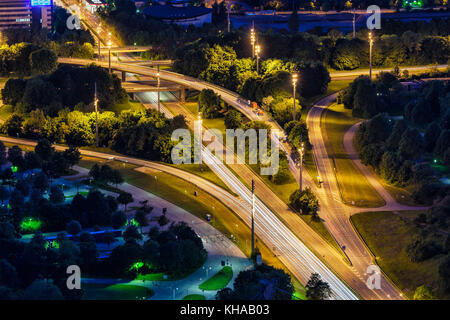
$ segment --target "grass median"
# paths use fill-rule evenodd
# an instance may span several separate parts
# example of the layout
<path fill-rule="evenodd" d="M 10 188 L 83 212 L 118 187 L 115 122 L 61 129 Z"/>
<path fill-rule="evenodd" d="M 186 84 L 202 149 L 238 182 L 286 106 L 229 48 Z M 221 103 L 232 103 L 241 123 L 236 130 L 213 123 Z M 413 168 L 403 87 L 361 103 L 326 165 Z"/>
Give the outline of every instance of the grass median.
<path fill-rule="evenodd" d="M 342 200 L 347 204 L 359 207 L 378 207 L 383 206 L 385 202 L 355 165 L 352 160 L 348 157 L 343 145 L 343 138 L 345 133 L 349 128 L 360 120 L 351 116 L 351 110 L 344 108 L 342 104 L 334 104 L 327 109 L 322 116 L 321 122 L 322 131 L 326 144 L 327 151 L 332 161 L 332 165 L 335 169 L 335 173 Z"/>

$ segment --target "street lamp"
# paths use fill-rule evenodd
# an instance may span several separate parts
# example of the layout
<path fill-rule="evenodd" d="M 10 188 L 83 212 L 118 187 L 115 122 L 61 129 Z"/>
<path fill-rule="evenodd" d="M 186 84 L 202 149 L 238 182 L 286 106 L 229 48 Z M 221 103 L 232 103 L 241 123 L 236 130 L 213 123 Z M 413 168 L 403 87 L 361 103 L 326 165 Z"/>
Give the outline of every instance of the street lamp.
<path fill-rule="evenodd" d="M 296 87 L 298 78 L 298 74 L 294 73 L 293 75 L 292 73 L 292 77 L 293 93 L 293 119 L 295 122 L 296 118 L 296 104 L 295 100 L 296 96 Z"/>
<path fill-rule="evenodd" d="M 257 61 L 257 74 L 259 74 L 259 55 L 261 51 L 261 49 L 260 45 L 256 45 L 255 48 L 256 57 Z"/>
<path fill-rule="evenodd" d="M 95 114 L 96 132 L 96 145 L 97 149 L 99 145 L 98 139 L 99 141 L 98 134 L 98 102 L 97 87 L 97 82 L 95 82 L 95 93 L 94 98 Z"/>
<path fill-rule="evenodd" d="M 252 58 L 254 58 L 255 53 L 255 49 L 256 37 L 254 28 L 252 27 L 250 35 L 250 37 L 252 48 Z"/>
<path fill-rule="evenodd" d="M 160 112 L 160 79 L 159 64 L 157 67 L 157 97 L 158 103 L 157 101 L 158 108 L 158 112 Z"/>
<path fill-rule="evenodd" d="M 202 120 L 201 115 L 200 102 L 199 104 L 198 111 L 199 131 L 198 137 L 199 141 L 200 152 L 199 167 L 201 173 L 202 171 Z"/>
<path fill-rule="evenodd" d="M 100 37 L 101 27 L 101 23 L 97 26 L 97 30 L 98 44 L 98 59 L 100 62 L 101 56 L 101 41 Z"/>
<path fill-rule="evenodd" d="M 302 190 L 302 174 L 303 164 L 304 148 L 304 144 L 302 141 L 301 146 L 298 150 L 300 157 L 299 174 L 299 183 L 300 193 Z"/>
<path fill-rule="evenodd" d="M 369 35 L 369 59 L 370 67 L 369 74 L 369 78 L 372 79 L 372 49 L 374 41 L 373 36 L 371 31 L 370 30 L 368 37 Z"/>
<path fill-rule="evenodd" d="M 110 39 L 108 42 L 108 49 L 109 65 L 109 72 L 111 75 L 111 51 L 112 43 Z"/>

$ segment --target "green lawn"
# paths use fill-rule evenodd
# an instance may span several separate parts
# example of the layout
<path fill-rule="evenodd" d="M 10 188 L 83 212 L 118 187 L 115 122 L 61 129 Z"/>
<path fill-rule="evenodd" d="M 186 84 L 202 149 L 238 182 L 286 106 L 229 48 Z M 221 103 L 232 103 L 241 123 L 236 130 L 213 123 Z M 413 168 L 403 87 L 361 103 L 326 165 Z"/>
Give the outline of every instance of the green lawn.
<path fill-rule="evenodd" d="M 139 274 L 137 275 L 136 280 L 154 281 L 161 281 L 165 280 L 164 277 L 164 273 L 154 273 L 152 274 L 144 274 L 146 275 Z"/>
<path fill-rule="evenodd" d="M 227 286 L 227 285 L 231 280 L 233 276 L 233 272 L 232 267 L 228 266 L 223 267 L 220 271 L 210 278 L 206 280 L 206 281 L 199 285 L 200 290 L 214 291 L 219 290 Z"/>
<path fill-rule="evenodd" d="M 5 121 L 7 118 L 13 114 L 13 109 L 11 105 L 1 105 L 1 101 L 0 104 L 0 120 Z"/>
<path fill-rule="evenodd" d="M 105 110 L 106 111 L 111 111 L 117 114 L 117 115 L 121 113 L 123 111 L 128 110 L 137 111 L 141 111 L 145 110 L 145 108 L 140 102 L 134 101 L 130 101 L 130 100 L 126 102 L 121 104 L 116 104 L 113 106 Z"/>
<path fill-rule="evenodd" d="M 361 207 L 378 207 L 382 206 L 386 203 L 382 198 L 370 184 L 362 173 L 358 169 L 353 162 L 348 156 L 343 145 L 343 139 L 345 132 L 354 124 L 361 120 L 351 116 L 351 110 L 344 109 L 343 105 L 338 104 L 334 104 L 327 109 L 322 117 L 322 132 L 326 142 L 326 146 L 333 165 L 336 169 L 336 176 L 342 199 L 345 203 Z"/>
<path fill-rule="evenodd" d="M 228 191 L 228 192 L 233 193 L 223 181 L 206 165 L 202 165 L 202 171 L 200 171 L 200 168 L 198 164 L 179 164 L 181 165 L 168 164 L 170 165 L 186 171 L 192 173 L 212 182 Z"/>
<path fill-rule="evenodd" d="M 414 224 L 410 222 L 419 212 L 399 212 L 403 219 L 391 212 L 376 212 L 360 213 L 352 216 L 351 220 L 359 233 L 376 258 L 376 262 L 380 267 L 397 286 L 411 299 L 415 289 L 422 285 L 427 285 L 434 289 L 438 289 L 438 265 L 441 258 L 440 256 L 418 263 L 411 262 L 407 254 L 405 249 L 408 245 L 420 231 Z"/>
<path fill-rule="evenodd" d="M 142 298 L 147 299 L 151 297 L 154 293 L 152 290 L 142 286 L 122 284 L 109 285 L 97 284 L 92 284 L 88 283 L 81 286 L 85 290 L 83 298 L 85 300 L 142 300 Z"/>
<path fill-rule="evenodd" d="M 221 131 L 224 136 L 224 140 L 225 138 L 226 128 L 224 121 L 224 118 L 217 118 L 213 119 L 201 119 L 203 120 L 203 124 L 206 128 L 211 129 L 217 129 Z M 187 102 L 183 105 L 187 110 L 195 116 L 197 117 L 198 113 L 198 103 L 196 102 Z"/>
<path fill-rule="evenodd" d="M 205 296 L 198 294 L 193 294 L 185 296 L 182 300 L 206 300 Z"/>

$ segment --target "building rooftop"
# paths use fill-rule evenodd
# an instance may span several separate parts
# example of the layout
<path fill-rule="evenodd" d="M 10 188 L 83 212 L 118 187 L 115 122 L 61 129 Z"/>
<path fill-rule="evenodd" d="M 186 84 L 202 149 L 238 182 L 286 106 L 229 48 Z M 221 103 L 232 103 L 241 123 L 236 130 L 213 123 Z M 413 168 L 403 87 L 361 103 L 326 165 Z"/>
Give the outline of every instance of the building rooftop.
<path fill-rule="evenodd" d="M 143 10 L 144 15 L 157 19 L 167 19 L 171 20 L 182 19 L 194 18 L 200 16 L 210 13 L 213 10 L 208 8 L 195 6 L 191 6 L 177 7 L 169 5 L 154 5 L 149 7 L 148 7 Z"/>

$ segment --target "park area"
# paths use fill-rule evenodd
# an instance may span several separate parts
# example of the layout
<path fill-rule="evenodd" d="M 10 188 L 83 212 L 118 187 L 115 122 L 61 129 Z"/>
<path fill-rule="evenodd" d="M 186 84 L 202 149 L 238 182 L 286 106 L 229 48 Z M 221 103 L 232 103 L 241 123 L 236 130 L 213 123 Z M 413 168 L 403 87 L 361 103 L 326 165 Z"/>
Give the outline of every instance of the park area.
<path fill-rule="evenodd" d="M 347 204 L 359 207 L 378 207 L 383 206 L 385 202 L 354 164 L 345 151 L 343 144 L 343 138 L 345 133 L 349 128 L 360 120 L 356 118 L 352 117 L 352 110 L 344 108 L 343 104 L 334 104 L 325 111 L 322 120 L 322 133 L 325 139 L 327 151 L 331 160 L 331 164 L 335 169 L 335 173 L 342 200 Z"/>
<path fill-rule="evenodd" d="M 415 289 L 420 286 L 425 285 L 435 290 L 439 287 L 438 271 L 438 267 L 442 254 L 421 262 L 412 262 L 406 251 L 407 247 L 420 232 L 420 230 L 415 224 L 411 222 L 420 212 L 399 211 L 401 212 L 368 212 L 356 214 L 351 217 L 351 221 L 369 249 L 375 257 L 376 262 L 382 270 L 394 283 L 399 288 L 410 298 L 413 297 Z"/>

